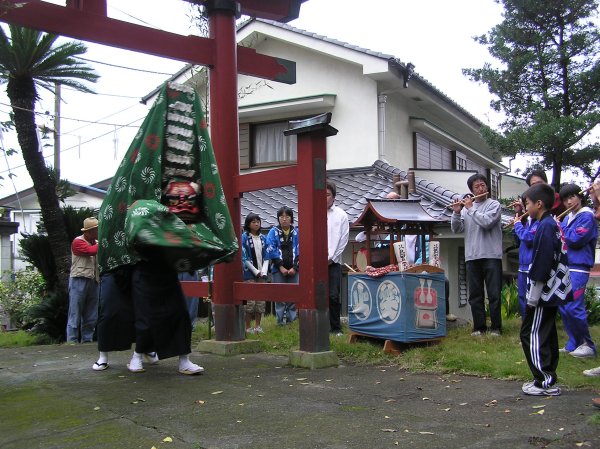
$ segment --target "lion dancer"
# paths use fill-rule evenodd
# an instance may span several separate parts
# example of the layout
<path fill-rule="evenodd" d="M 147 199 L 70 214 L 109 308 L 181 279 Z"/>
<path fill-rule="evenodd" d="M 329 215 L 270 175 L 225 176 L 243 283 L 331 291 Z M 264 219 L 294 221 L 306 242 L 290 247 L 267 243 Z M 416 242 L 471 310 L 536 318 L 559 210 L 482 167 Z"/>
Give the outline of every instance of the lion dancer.
<path fill-rule="evenodd" d="M 98 262 L 101 276 L 98 328 L 98 346 L 100 354 L 92 369 L 98 371 L 108 368 L 108 352 L 127 350 L 135 343 L 135 350 L 127 367 L 132 373 L 144 372 L 144 359 L 150 364 L 175 356 L 179 357 L 178 372 L 188 375 L 200 374 L 205 370 L 190 360 L 192 326 L 177 272 L 196 270 L 231 260 L 239 248 L 223 192 L 214 155 L 196 93 L 190 87 L 169 83 L 164 85 L 154 105 L 140 129 L 115 175 L 99 213 L 100 224 Z"/>

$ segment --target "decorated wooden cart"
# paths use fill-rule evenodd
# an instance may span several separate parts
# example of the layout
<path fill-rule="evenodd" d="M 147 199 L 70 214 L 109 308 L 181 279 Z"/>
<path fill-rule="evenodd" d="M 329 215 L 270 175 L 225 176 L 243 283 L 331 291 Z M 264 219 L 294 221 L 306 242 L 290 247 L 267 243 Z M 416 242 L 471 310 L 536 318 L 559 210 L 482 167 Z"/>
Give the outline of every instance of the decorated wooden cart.
<path fill-rule="evenodd" d="M 443 221 L 429 215 L 417 200 L 383 199 L 370 199 L 354 225 L 364 227 L 364 240 L 361 248 L 357 251 L 356 264 L 358 271 L 348 275 L 348 312 L 351 341 L 357 336 L 365 336 L 386 340 L 386 350 L 397 353 L 399 346 L 395 344 L 438 340 L 446 335 L 445 304 L 445 274 L 440 267 L 439 242 L 433 241 L 434 225 Z M 415 263 L 415 252 L 421 254 L 421 263 Z"/>

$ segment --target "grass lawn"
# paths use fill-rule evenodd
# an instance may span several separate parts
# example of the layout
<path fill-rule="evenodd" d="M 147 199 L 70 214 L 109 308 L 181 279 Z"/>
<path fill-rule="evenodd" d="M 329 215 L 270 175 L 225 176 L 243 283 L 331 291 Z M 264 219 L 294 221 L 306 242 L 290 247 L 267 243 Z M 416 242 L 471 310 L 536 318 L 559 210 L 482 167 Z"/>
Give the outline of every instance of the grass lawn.
<path fill-rule="evenodd" d="M 479 337 L 470 337 L 470 326 L 449 330 L 448 335 L 439 344 L 410 346 L 397 357 L 383 352 L 383 342 L 376 340 L 362 340 L 351 345 L 348 341 L 348 328 L 342 337 L 332 336 L 330 340 L 332 350 L 336 352 L 342 362 L 348 364 L 365 364 L 395 366 L 414 372 L 451 373 L 524 381 L 530 380 L 531 376 L 520 345 L 519 336 L 520 319 L 504 320 L 504 334 L 500 337 L 483 336 Z M 288 326 L 283 327 L 277 326 L 274 316 L 265 316 L 261 324 L 265 332 L 259 335 L 248 335 L 247 338 L 261 341 L 263 351 L 279 355 L 287 355 L 290 351 L 299 347 L 299 330 L 297 321 Z M 586 388 L 600 390 L 600 377 L 589 378 L 583 375 L 581 371 L 600 365 L 600 357 L 588 359 L 580 359 L 561 354 L 558 370 L 559 384 L 569 388 Z M 17 332 L 0 332 L 0 348 L 19 347 L 40 344 L 40 340 L 29 332 L 19 331 Z M 193 335 L 193 343 L 208 338 L 208 325 L 205 321 L 198 324 Z M 593 339 L 600 346 L 600 324 L 590 328 Z M 563 345 L 567 338 L 559 320 L 558 325 L 560 343 Z"/>
<path fill-rule="evenodd" d="M 366 364 L 396 366 L 414 372 L 453 373 L 522 381 L 531 380 L 531 374 L 524 357 L 519 338 L 520 319 L 503 320 L 504 332 L 501 337 L 484 336 L 480 337 L 470 337 L 470 326 L 450 330 L 446 338 L 436 345 L 421 345 L 408 348 L 398 356 L 385 354 L 382 349 L 383 341 L 360 341 L 351 345 L 348 341 L 348 331 L 341 337 L 332 336 L 330 340 L 332 350 L 336 352 L 342 362 L 348 364 Z M 266 316 L 261 324 L 265 332 L 260 335 L 248 335 L 247 338 L 260 340 L 265 352 L 286 356 L 290 351 L 299 347 L 298 321 L 284 327 L 277 326 L 273 316 Z M 600 365 L 600 357 L 588 359 L 578 359 L 568 355 L 561 354 L 558 370 L 559 384 L 569 388 L 587 388 L 600 390 L 600 377 L 591 378 L 583 375 L 581 371 Z M 194 341 L 208 338 L 208 325 L 204 322 L 197 326 L 193 337 Z M 600 324 L 590 328 L 594 341 L 600 346 Z M 561 325 L 558 321 L 559 341 L 563 345 L 567 338 Z"/>

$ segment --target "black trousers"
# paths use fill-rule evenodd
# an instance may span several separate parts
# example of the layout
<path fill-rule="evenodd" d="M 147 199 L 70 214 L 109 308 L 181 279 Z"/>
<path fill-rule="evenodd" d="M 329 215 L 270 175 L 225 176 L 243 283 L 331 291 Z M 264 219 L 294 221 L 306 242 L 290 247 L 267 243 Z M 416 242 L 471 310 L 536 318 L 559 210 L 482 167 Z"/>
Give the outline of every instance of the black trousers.
<path fill-rule="evenodd" d="M 534 378 L 535 385 L 541 388 L 547 388 L 553 385 L 557 379 L 556 371 L 559 360 L 558 340 L 556 326 L 556 321 L 557 307 L 527 307 L 526 313 L 521 325 L 520 336 L 521 342 L 526 359 Z"/>
<path fill-rule="evenodd" d="M 341 265 L 338 263 L 333 263 L 328 266 L 329 296 L 329 308 L 330 332 L 335 333 L 342 331 L 340 319 L 341 303 L 340 295 L 341 283 Z"/>
<path fill-rule="evenodd" d="M 157 263 L 140 262 L 134 266 L 123 269 L 117 273 L 109 273 L 102 276 L 100 287 L 100 307 L 98 325 L 98 350 L 104 352 L 128 350 L 135 341 L 135 351 L 139 353 L 157 352 L 160 359 L 191 353 L 191 323 L 184 295 L 176 272 L 170 268 Z"/>
<path fill-rule="evenodd" d="M 167 267 L 154 263 L 140 262 L 135 266 L 132 276 L 132 293 L 135 311 L 136 347 L 136 352 L 140 353 L 157 352 L 159 358 L 162 359 L 191 353 L 191 338 L 192 328 L 187 306 L 177 272 Z"/>
<path fill-rule="evenodd" d="M 501 306 L 502 270 L 502 263 L 501 259 L 478 259 L 466 261 L 467 276 L 467 280 L 469 291 L 469 302 L 471 309 L 473 320 L 473 330 L 483 332 L 487 331 L 485 308 L 485 292 L 487 292 L 489 304 L 491 324 L 491 330 L 500 332 L 502 328 Z"/>

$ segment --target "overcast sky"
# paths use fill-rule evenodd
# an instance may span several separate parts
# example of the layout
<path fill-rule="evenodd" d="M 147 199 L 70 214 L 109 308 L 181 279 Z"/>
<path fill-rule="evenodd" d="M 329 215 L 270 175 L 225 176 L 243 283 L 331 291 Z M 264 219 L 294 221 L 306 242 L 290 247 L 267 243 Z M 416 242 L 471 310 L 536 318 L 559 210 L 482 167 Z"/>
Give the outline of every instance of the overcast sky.
<path fill-rule="evenodd" d="M 290 25 L 373 50 L 393 55 L 405 63 L 412 62 L 417 73 L 485 123 L 494 124 L 497 118 L 489 112 L 490 97 L 486 87 L 473 84 L 461 74 L 462 68 L 481 67 L 485 61 L 492 61 L 485 48 L 473 41 L 472 36 L 484 34 L 501 21 L 501 7 L 492 0 L 369 0 L 309 0 L 302 4 L 300 17 Z M 139 104 L 139 99 L 164 81 L 167 76 L 182 67 L 182 63 L 93 44 L 89 44 L 88 59 L 105 63 L 90 62 L 102 77 L 94 88 L 99 95 L 82 94 L 64 88 L 61 112 L 61 175 L 72 182 L 88 185 L 112 176 L 149 107 Z M 198 34 L 190 25 L 188 3 L 182 0 L 108 0 L 108 16 L 181 34 Z M 20 157 L 10 156 L 8 162 L 18 190 L 30 187 L 31 182 Z M 0 174 L 3 178 L 0 198 L 15 192 L 7 176 L 7 160 L 0 154 Z M 35 111 L 54 113 L 54 100 L 52 95 L 44 94 Z M 9 108 L 4 85 L 0 89 L 0 120 L 7 120 Z M 4 148 L 17 147 L 14 136 L 4 135 Z M 52 119 L 39 116 L 38 122 L 53 126 Z M 51 147 L 43 151 L 51 163 L 53 151 Z M 145 72 L 110 66 L 105 64 L 137 68 Z"/>

